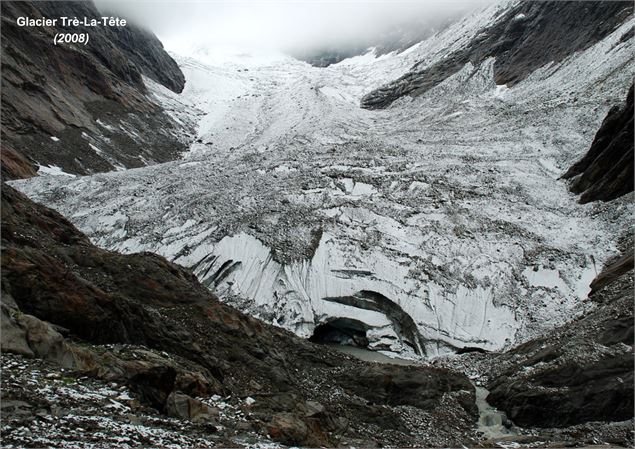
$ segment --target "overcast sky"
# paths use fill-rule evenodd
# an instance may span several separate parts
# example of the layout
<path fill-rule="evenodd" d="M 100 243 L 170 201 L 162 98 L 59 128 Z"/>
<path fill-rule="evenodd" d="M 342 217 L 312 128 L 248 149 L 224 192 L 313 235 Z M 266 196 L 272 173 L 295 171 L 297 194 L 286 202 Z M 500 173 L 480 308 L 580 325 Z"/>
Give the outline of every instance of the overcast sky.
<path fill-rule="evenodd" d="M 147 27 L 157 34 L 168 50 L 178 51 L 194 45 L 291 50 L 296 50 L 355 45 L 359 42 L 370 40 L 392 26 L 414 21 L 427 21 L 431 18 L 441 21 L 474 8 L 482 7 L 495 0 L 435 0 L 403 1 L 283 1 L 220 1 L 128 0 L 95 0 L 98 8 L 111 10 Z"/>

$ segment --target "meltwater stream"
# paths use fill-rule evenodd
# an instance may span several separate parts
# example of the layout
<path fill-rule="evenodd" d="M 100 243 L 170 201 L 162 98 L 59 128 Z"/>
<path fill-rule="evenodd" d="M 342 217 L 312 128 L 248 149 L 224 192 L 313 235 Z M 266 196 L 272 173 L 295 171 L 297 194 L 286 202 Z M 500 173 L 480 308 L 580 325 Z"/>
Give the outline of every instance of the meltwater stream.
<path fill-rule="evenodd" d="M 496 409 L 488 403 L 486 399 L 490 392 L 483 387 L 475 386 L 476 392 L 476 402 L 479 412 L 479 420 L 477 428 L 488 439 L 494 439 L 517 434 L 510 425 L 505 413 Z"/>
<path fill-rule="evenodd" d="M 512 436 L 517 434 L 514 430 L 504 412 L 498 410 L 489 404 L 486 399 L 490 392 L 485 388 L 475 385 L 476 393 L 476 403 L 479 413 L 479 420 L 477 426 L 477 430 L 483 434 L 486 439 L 493 439 Z M 410 360 L 388 356 L 379 352 L 357 347 L 334 344 L 326 344 L 330 347 L 345 354 L 351 355 L 361 360 L 372 362 L 393 364 L 405 366 L 412 365 L 416 366 L 421 363 L 415 360 Z"/>

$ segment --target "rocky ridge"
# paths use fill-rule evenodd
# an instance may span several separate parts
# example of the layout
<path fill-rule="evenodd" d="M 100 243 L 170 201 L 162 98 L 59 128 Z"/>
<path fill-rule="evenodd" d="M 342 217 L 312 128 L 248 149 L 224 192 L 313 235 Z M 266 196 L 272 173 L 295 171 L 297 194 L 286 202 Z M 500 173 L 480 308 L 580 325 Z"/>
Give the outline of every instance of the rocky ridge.
<path fill-rule="evenodd" d="M 520 2 L 497 17 L 495 23 L 474 37 L 469 44 L 432 63 L 425 60 L 417 62 L 405 75 L 365 95 L 360 102 L 362 107 L 372 109 L 387 107 L 399 98 L 407 95 L 415 97 L 422 94 L 456 73 L 468 63 L 477 67 L 489 58 L 496 57 L 493 69 L 493 78 L 497 85 L 513 86 L 544 65 L 562 61 L 575 52 L 584 50 L 605 37 L 632 16 L 634 6 L 629 2 L 612 2 L 592 1 L 582 4 L 572 1 L 550 1 L 546 2 Z M 622 39 L 631 39 L 632 28 Z"/>
<path fill-rule="evenodd" d="M 596 134 L 590 148 L 583 158 L 572 166 L 562 177 L 566 179 L 571 179 L 571 191 L 580 195 L 580 202 L 584 204 L 595 200 L 609 201 L 633 191 L 634 185 L 634 159 L 633 112 L 634 108 L 633 97 L 633 85 L 631 85 L 625 103 L 621 105 L 616 105 L 610 110 Z"/>
<path fill-rule="evenodd" d="M 89 2 L 8 2 L 1 4 L 2 24 L 2 172 L 4 180 L 32 176 L 36 170 L 82 174 L 141 166 L 174 159 L 189 145 L 191 129 L 186 124 L 174 121 L 159 104 L 147 95 L 145 76 L 178 93 L 184 88 L 184 77 L 174 60 L 165 52 L 161 43 L 154 35 L 135 26 L 86 28 L 82 26 L 67 29 L 63 27 L 19 27 L 16 22 L 17 17 L 98 17 L 102 14 Z M 90 44 L 53 44 L 54 34 L 66 31 L 90 33 Z"/>

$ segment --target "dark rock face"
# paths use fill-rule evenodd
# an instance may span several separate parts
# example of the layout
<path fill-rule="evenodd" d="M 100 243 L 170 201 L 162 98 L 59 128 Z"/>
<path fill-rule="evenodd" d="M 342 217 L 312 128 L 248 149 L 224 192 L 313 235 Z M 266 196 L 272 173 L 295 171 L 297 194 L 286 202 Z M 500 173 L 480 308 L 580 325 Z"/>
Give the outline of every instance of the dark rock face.
<path fill-rule="evenodd" d="M 614 284 L 624 275 L 633 270 L 634 266 L 634 257 L 632 253 L 630 254 L 626 254 L 621 257 L 603 269 L 601 273 L 594 279 L 590 286 L 592 290 L 591 295 L 602 290 L 603 288 Z"/>
<path fill-rule="evenodd" d="M 624 105 L 613 107 L 608 113 L 595 136 L 591 146 L 586 155 L 562 176 L 566 179 L 573 179 L 569 190 L 580 195 L 580 203 L 586 203 L 599 200 L 604 201 L 610 201 L 634 190 L 634 153 L 633 112 L 634 108 L 633 95 L 633 85 L 631 85 Z"/>
<path fill-rule="evenodd" d="M 4 143 L 0 150 L 1 163 L 0 163 L 2 179 L 19 179 L 32 177 L 38 175 L 32 164 L 21 154 L 5 143 Z"/>
<path fill-rule="evenodd" d="M 292 56 L 308 63 L 315 67 L 327 67 L 352 57 L 363 54 L 368 50 L 368 46 L 358 47 L 347 50 L 335 49 L 324 49 L 308 52 L 304 52 L 300 53 L 296 52 L 292 52 Z"/>
<path fill-rule="evenodd" d="M 145 87 L 139 75 L 144 75 L 163 85 L 176 93 L 182 92 L 185 82 L 184 76 L 177 64 L 165 51 L 162 44 L 154 34 L 133 24 L 128 24 L 124 27 L 106 27 L 95 29 L 82 26 L 65 28 L 61 26 L 55 28 L 60 32 L 66 31 L 91 32 L 92 45 L 86 46 L 85 50 L 90 53 L 122 80 L 139 87 L 142 91 Z M 33 5 L 45 17 L 75 16 L 80 17 L 94 17 L 102 15 L 91 2 L 84 3 L 44 1 Z"/>
<path fill-rule="evenodd" d="M 614 2 L 590 1 L 583 4 L 573 1 L 552 1 L 520 3 L 506 13 L 492 26 L 481 33 L 466 47 L 431 65 L 417 64 L 404 76 L 362 97 L 361 106 L 370 109 L 385 108 L 404 95 L 417 96 L 432 88 L 459 71 L 468 61 L 477 66 L 490 57 L 495 57 L 494 70 L 494 81 L 498 84 L 514 85 L 548 62 L 562 60 L 572 53 L 586 49 L 606 36 L 633 13 L 632 2 Z"/>
<path fill-rule="evenodd" d="M 593 421 L 623 421 L 633 417 L 634 396 L 633 365 L 633 312 L 632 308 L 633 286 L 632 254 L 608 266 L 598 277 L 596 288 L 589 299 L 600 304 L 596 310 L 540 338 L 528 342 L 494 358 L 491 363 L 495 372 L 488 387 L 491 391 L 487 401 L 504 411 L 516 424 L 529 427 L 562 427 Z"/>
<path fill-rule="evenodd" d="M 392 365 L 374 365 L 352 373 L 345 373 L 340 376 L 339 383 L 345 388 L 375 404 L 386 404 L 395 406 L 404 405 L 410 405 L 426 410 L 431 409 L 436 406 L 442 395 L 446 392 L 472 391 L 475 387 L 463 376 L 458 376 L 448 370 L 445 374 L 442 370 L 422 376 L 417 370 L 404 368 L 396 371 Z M 464 407 L 469 414 L 476 415 L 478 411 L 467 395 Z"/>
<path fill-rule="evenodd" d="M 180 127 L 147 96 L 142 74 L 177 92 L 185 86 L 183 74 L 155 36 L 132 25 L 118 27 L 72 28 L 73 32 L 87 32 L 91 36 L 88 45 L 70 44 L 53 45 L 55 33 L 67 31 L 62 27 L 18 27 L 16 17 L 98 17 L 102 15 L 90 2 L 2 2 L 2 141 L 32 167 L 35 163 L 60 166 L 66 172 L 80 174 L 113 170 L 116 166 L 135 167 L 174 159 L 185 147 L 185 142 L 175 139 L 173 131 Z M 31 170 L 17 168 L 3 159 L 3 175 L 5 179 L 29 176 Z"/>
<path fill-rule="evenodd" d="M 126 383 L 141 402 L 165 413 L 196 421 L 213 421 L 215 412 L 193 398 L 215 394 L 255 398 L 249 424 L 287 444 L 313 446 L 334 446 L 342 439 L 361 442 L 366 446 L 375 444 L 412 445 L 461 445 L 475 421 L 475 394 L 469 380 L 462 374 L 435 367 L 372 366 L 301 339 L 281 329 L 263 323 L 219 302 L 188 270 L 149 253 L 123 255 L 99 249 L 59 214 L 35 203 L 5 184 L 2 189 L 2 298 L 2 350 L 51 360 L 86 375 Z M 424 422 L 404 418 L 396 406 L 411 406 L 425 414 L 425 420 L 448 423 L 448 430 L 413 441 L 412 431 Z M 104 344 L 134 348 L 118 351 L 93 349 L 93 345 Z"/>

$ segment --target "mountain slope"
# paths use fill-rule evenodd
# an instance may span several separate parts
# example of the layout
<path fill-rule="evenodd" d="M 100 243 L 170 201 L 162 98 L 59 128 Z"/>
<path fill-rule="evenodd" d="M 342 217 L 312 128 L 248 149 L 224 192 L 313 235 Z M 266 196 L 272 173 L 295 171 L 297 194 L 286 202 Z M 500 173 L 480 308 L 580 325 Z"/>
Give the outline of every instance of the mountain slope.
<path fill-rule="evenodd" d="M 456 73 L 468 62 L 477 67 L 488 58 L 496 58 L 493 68 L 493 75 L 495 84 L 513 86 L 537 69 L 551 62 L 558 63 L 575 52 L 585 50 L 611 33 L 633 13 L 632 2 L 612 2 L 592 1 L 581 4 L 574 1 L 552 2 L 519 2 L 499 16 L 492 25 L 482 30 L 469 44 L 431 64 L 418 63 L 404 76 L 364 96 L 360 104 L 365 108 L 385 108 L 397 99 L 406 95 L 415 96 L 420 95 Z M 629 40 L 632 36 L 632 29 L 622 37 Z"/>
<path fill-rule="evenodd" d="M 175 159 L 185 148 L 189 140 L 187 127 L 172 120 L 155 101 L 148 97 L 144 75 L 177 92 L 182 91 L 184 84 L 183 74 L 155 36 L 134 26 L 86 28 L 82 26 L 67 30 L 60 26 L 54 28 L 20 27 L 16 24 L 17 17 L 98 17 L 102 14 L 89 2 L 12 2 L 2 2 L 2 144 L 11 148 L 22 168 L 18 168 L 5 158 L 2 168 L 5 180 L 31 175 L 29 167 L 56 167 L 69 173 L 83 174 L 139 166 Z M 52 44 L 55 33 L 66 31 L 90 33 L 90 44 L 86 46 L 78 44 Z"/>
<path fill-rule="evenodd" d="M 609 201 L 633 191 L 634 186 L 633 117 L 633 85 L 631 85 L 624 106 L 614 106 L 607 115 L 597 133 L 588 151 L 582 159 L 574 164 L 562 177 L 566 179 L 572 179 L 571 192 L 581 194 L 580 202 L 585 203 L 598 200 Z"/>

